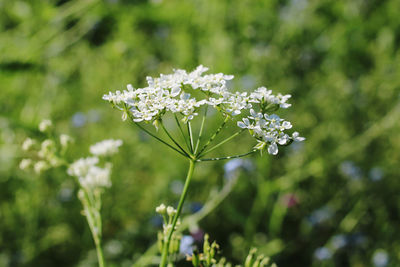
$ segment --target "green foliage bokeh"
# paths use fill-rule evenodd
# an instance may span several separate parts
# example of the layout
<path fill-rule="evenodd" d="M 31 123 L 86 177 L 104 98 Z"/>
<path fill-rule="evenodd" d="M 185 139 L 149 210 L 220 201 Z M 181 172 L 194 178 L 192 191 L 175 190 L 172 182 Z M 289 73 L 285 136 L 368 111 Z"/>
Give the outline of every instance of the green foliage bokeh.
<path fill-rule="evenodd" d="M 221 244 L 225 256 L 234 262 L 239 262 L 254 245 L 282 266 L 374 266 L 374 255 L 383 251 L 388 255 L 388 266 L 398 266 L 400 262 L 400 193 L 400 122 L 400 2 L 396 0 L 293 0 L 289 1 L 211 0 L 174 0 L 130 1 L 126 0 L 38 1 L 1 0 L 0 5 L 0 266 L 95 266 L 96 261 L 89 229 L 80 213 L 81 207 L 76 197 L 76 185 L 63 169 L 52 170 L 40 176 L 20 171 L 18 165 L 23 155 L 20 145 L 27 136 L 41 138 L 37 125 L 43 118 L 52 118 L 58 134 L 67 133 L 76 139 L 69 154 L 72 159 L 87 155 L 90 144 L 106 138 L 121 138 L 124 144 L 114 163 L 113 187 L 104 194 L 103 211 L 105 252 L 110 266 L 130 266 L 156 239 L 158 224 L 153 209 L 161 202 L 175 204 L 179 196 L 172 189 L 182 182 L 187 166 L 186 162 L 127 123 L 101 97 L 110 90 L 122 90 L 129 82 L 135 87 L 145 86 L 145 77 L 171 72 L 173 68 L 192 69 L 201 64 L 210 67 L 210 71 L 236 75 L 231 87 L 244 91 L 263 86 L 278 92 L 291 94 L 293 106 L 283 114 L 307 140 L 301 145 L 281 149 L 279 156 L 255 156 L 250 159 L 253 167 L 241 173 L 238 184 L 221 206 L 198 224 L 200 228 Z M 204 204 L 209 193 L 225 184 L 224 162 L 205 163 L 196 170 L 185 213 L 190 215 L 192 206 Z M 245 151 L 253 144 L 249 139 L 243 138 L 219 150 L 215 155 Z M 214 129 L 218 121 L 209 120 L 206 127 Z"/>

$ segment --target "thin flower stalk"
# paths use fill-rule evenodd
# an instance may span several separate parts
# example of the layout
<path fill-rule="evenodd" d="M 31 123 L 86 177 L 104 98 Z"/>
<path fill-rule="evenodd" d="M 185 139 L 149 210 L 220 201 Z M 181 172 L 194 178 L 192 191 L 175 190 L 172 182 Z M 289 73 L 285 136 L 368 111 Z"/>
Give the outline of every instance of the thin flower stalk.
<path fill-rule="evenodd" d="M 179 122 L 178 118 L 176 114 L 174 114 L 174 116 L 176 123 L 183 138 L 185 143 L 188 150 L 190 150 L 190 146 L 188 141 L 183 131 L 181 124 Z"/>
<path fill-rule="evenodd" d="M 172 136 L 166 128 L 164 124 L 161 119 L 160 124 L 164 131 L 170 139 L 181 151 L 182 152 L 189 158 L 190 158 L 190 156 L 179 144 Z"/>
<path fill-rule="evenodd" d="M 251 151 L 243 154 L 236 155 L 224 157 L 211 158 L 199 159 L 195 160 L 198 162 L 211 161 L 217 161 L 231 159 L 243 157 L 247 156 L 256 152 L 258 151 L 255 149 Z"/>
<path fill-rule="evenodd" d="M 216 145 L 200 154 L 199 157 L 202 157 L 216 149 L 226 143 L 242 133 L 245 130 L 243 129 L 239 131 L 227 138 L 222 141 Z"/>
<path fill-rule="evenodd" d="M 202 148 L 199 152 L 198 154 L 201 155 L 202 153 L 211 143 L 217 136 L 222 130 L 225 126 L 229 119 L 229 117 L 226 117 L 225 119 L 219 127 Z"/>
<path fill-rule="evenodd" d="M 159 141 L 173 150 L 177 152 L 182 155 L 182 156 L 187 157 L 184 153 L 180 151 L 171 145 L 169 144 L 165 141 L 153 134 L 149 131 L 147 130 L 138 123 L 135 123 L 135 125 L 136 125 L 142 130 L 152 137 Z"/>
<path fill-rule="evenodd" d="M 195 148 L 194 153 L 196 155 L 200 144 L 203 132 L 205 122 L 207 114 L 208 108 L 208 106 L 206 106 L 202 120 L 202 122 L 200 128 L 198 137 Z"/>
<path fill-rule="evenodd" d="M 191 123 L 189 122 L 187 123 L 187 127 L 190 143 L 190 150 L 192 154 L 194 151 L 194 147 L 193 136 L 192 132 Z"/>

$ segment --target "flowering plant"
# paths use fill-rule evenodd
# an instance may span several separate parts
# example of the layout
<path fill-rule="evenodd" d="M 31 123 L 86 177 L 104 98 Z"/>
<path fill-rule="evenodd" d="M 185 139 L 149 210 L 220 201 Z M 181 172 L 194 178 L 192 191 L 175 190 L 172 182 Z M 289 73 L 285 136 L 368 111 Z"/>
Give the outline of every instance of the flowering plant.
<path fill-rule="evenodd" d="M 39 174 L 51 168 L 59 167 L 63 166 L 67 168 L 68 175 L 76 177 L 79 186 L 78 197 L 82 204 L 83 208 L 83 213 L 88 223 L 96 248 L 99 266 L 103 267 L 105 266 L 103 253 L 101 243 L 102 230 L 101 207 L 101 196 L 105 188 L 111 187 L 111 172 L 112 164 L 107 158 L 117 153 L 122 144 L 122 140 L 116 140 L 110 139 L 102 141 L 90 146 L 91 157 L 81 158 L 71 163 L 66 160 L 66 152 L 73 139 L 69 136 L 65 134 L 61 134 L 58 138 L 54 138 L 54 135 L 49 133 L 52 131 L 52 122 L 49 120 L 43 120 L 39 125 L 39 131 L 47 135 L 48 138 L 42 141 L 40 145 L 38 140 L 27 138 L 22 145 L 23 150 L 31 153 L 31 157 L 23 159 L 20 163 L 20 168 L 26 170 L 32 167 L 35 172 Z"/>
<path fill-rule="evenodd" d="M 184 187 L 176 210 L 170 207 L 169 220 L 165 220 L 163 233 L 161 237 L 161 255 L 160 266 L 164 267 L 171 262 L 171 244 L 194 171 L 197 162 L 220 160 L 242 157 L 258 151 L 262 152 L 267 150 L 269 154 L 276 155 L 278 151 L 278 145 L 288 145 L 295 141 L 303 141 L 305 137 L 300 137 L 298 132 L 294 132 L 290 135 L 286 132 L 292 128 L 292 124 L 273 113 L 281 108 L 286 109 L 292 105 L 287 102 L 291 95 L 272 94 L 271 90 L 261 87 L 249 94 L 245 92 L 232 92 L 228 90 L 227 83 L 234 76 L 221 73 L 215 74 L 204 74 L 208 69 L 201 65 L 191 72 L 179 69 L 168 75 L 161 74 L 158 78 L 147 77 L 147 87 L 135 89 L 131 84 L 126 85 L 128 90 L 111 92 L 103 96 L 103 99 L 110 102 L 114 108 L 122 111 L 122 119 L 131 121 L 148 134 L 189 160 L 189 167 Z M 214 158 L 203 158 L 207 154 L 236 137 L 246 129 L 256 140 L 257 144 L 247 153 Z M 208 139 L 204 139 L 203 133 L 209 108 L 215 109 L 223 118 L 223 122 Z M 167 114 L 172 114 L 179 130 L 184 140 L 185 145 L 178 142 L 165 126 L 163 120 Z M 216 137 L 224 129 L 231 120 L 240 128 L 229 137 L 209 148 Z M 203 113 L 199 132 L 196 139 L 193 134 L 192 123 L 199 113 Z M 156 135 L 160 126 L 172 143 L 168 142 Z M 157 129 L 156 134 L 146 128 L 143 123 L 151 124 Z M 157 208 L 157 212 L 164 214 L 165 204 Z"/>

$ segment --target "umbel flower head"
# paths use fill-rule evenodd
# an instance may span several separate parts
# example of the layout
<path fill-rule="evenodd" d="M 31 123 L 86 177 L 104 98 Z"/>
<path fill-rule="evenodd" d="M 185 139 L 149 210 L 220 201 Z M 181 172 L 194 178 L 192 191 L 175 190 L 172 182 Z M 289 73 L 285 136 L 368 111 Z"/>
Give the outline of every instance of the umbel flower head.
<path fill-rule="evenodd" d="M 236 121 L 238 127 L 248 130 L 258 143 L 254 149 L 261 150 L 265 149 L 271 154 L 276 155 L 278 151 L 278 145 L 287 145 L 294 141 L 301 141 L 305 140 L 296 132 L 290 135 L 286 131 L 292 128 L 292 124 L 273 113 L 280 108 L 286 109 L 292 105 L 286 102 L 292 96 L 279 94 L 275 95 L 265 87 L 261 87 L 250 93 L 244 92 L 230 92 L 226 85 L 228 80 L 232 80 L 234 76 L 221 73 L 213 74 L 203 74 L 209 69 L 201 65 L 191 72 L 179 69 L 174 70 L 172 74 L 161 74 L 158 78 L 147 77 L 147 87 L 135 89 L 132 85 L 128 84 L 126 90 L 113 92 L 104 95 L 103 99 L 110 102 L 115 107 L 123 111 L 123 119 L 131 118 L 135 123 L 144 122 L 152 123 L 157 127 L 163 116 L 168 113 L 182 116 L 182 122 L 188 123 L 199 114 L 199 109 L 204 106 L 215 109 L 225 117 Z"/>
<path fill-rule="evenodd" d="M 71 176 L 77 177 L 79 182 L 82 187 L 88 190 L 93 190 L 97 188 L 106 188 L 111 186 L 111 182 L 110 177 L 112 164 L 110 162 L 106 162 L 104 167 L 99 166 L 100 161 L 99 157 L 110 156 L 115 154 L 118 152 L 118 148 L 123 144 L 122 140 L 107 139 L 102 141 L 95 144 L 90 147 L 91 157 L 81 158 L 72 163 L 68 168 L 67 173 Z"/>

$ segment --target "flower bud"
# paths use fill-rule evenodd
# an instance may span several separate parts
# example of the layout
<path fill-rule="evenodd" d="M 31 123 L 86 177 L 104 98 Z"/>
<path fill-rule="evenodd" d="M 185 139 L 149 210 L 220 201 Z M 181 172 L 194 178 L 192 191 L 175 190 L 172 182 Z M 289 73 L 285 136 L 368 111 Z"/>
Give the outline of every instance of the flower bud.
<path fill-rule="evenodd" d="M 168 216 L 172 217 L 173 216 L 176 214 L 176 211 L 173 207 L 169 206 L 167 208 L 167 212 Z"/>
<path fill-rule="evenodd" d="M 156 212 L 162 215 L 164 215 L 166 211 L 166 206 L 163 204 L 162 204 L 157 207 L 156 208 Z"/>

